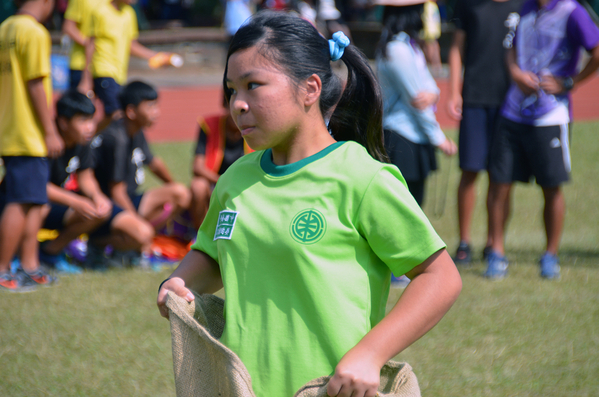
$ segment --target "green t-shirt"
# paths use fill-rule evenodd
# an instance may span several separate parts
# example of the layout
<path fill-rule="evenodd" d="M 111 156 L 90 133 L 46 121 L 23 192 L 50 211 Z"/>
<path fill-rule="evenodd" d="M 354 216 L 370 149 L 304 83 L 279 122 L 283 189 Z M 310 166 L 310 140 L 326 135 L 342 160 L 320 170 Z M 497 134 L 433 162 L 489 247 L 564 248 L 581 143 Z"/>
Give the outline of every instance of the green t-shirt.
<path fill-rule="evenodd" d="M 362 146 L 353 142 L 338 142 L 316 154 L 293 164 L 278 166 L 273 163 L 270 150 L 249 154 L 236 161 L 219 180 L 212 196 L 209 210 L 193 248 L 207 253 L 219 263 L 226 295 L 225 311 L 226 325 L 221 341 L 235 352 L 245 364 L 252 378 L 253 387 L 258 397 L 290 397 L 309 380 L 333 373 L 338 362 L 384 315 L 392 271 L 397 275 L 403 275 L 445 246 L 409 192 L 399 171 L 395 166 L 374 161 Z"/>

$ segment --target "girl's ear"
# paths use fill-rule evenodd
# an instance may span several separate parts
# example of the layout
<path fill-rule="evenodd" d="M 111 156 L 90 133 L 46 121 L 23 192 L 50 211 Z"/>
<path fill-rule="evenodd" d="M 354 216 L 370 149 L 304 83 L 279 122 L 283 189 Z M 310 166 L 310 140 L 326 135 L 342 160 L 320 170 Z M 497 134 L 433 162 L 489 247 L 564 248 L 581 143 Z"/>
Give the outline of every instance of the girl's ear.
<path fill-rule="evenodd" d="M 304 98 L 304 106 L 311 106 L 315 104 L 319 99 L 321 94 L 322 86 L 322 82 L 319 76 L 313 73 L 305 82 L 306 94 Z"/>

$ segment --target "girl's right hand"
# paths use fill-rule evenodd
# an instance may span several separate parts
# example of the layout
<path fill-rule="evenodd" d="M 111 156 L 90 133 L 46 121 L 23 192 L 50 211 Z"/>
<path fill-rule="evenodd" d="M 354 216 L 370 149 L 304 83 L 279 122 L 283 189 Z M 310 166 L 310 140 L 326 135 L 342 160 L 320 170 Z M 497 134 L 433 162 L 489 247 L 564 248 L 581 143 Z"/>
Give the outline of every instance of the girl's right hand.
<path fill-rule="evenodd" d="M 184 280 L 179 277 L 173 277 L 168 280 L 162 284 L 158 294 L 157 301 L 157 305 L 161 316 L 168 319 L 168 309 L 166 305 L 167 292 L 170 291 L 174 292 L 178 296 L 183 298 L 187 300 L 187 302 L 191 302 L 195 299 L 194 296 L 189 289 L 186 288 Z"/>

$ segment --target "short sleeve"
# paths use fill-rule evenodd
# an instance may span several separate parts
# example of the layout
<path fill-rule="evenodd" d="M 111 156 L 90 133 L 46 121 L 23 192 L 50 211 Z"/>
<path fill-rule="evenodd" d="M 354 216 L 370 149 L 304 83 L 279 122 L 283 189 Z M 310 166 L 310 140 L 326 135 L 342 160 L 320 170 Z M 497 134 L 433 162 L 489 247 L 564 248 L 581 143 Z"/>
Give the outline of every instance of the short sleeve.
<path fill-rule="evenodd" d="M 585 50 L 589 51 L 596 47 L 599 43 L 599 29 L 590 17 L 588 13 L 579 5 L 571 13 L 567 23 L 567 35 L 569 40 L 577 47 L 582 46 Z"/>
<path fill-rule="evenodd" d="M 218 256 L 217 243 L 214 239 L 219 214 L 223 209 L 218 199 L 218 195 L 217 191 L 218 187 L 218 182 L 211 196 L 209 207 L 208 211 L 198 231 L 196 241 L 190 248 L 193 249 L 204 252 L 218 262 Z"/>
<path fill-rule="evenodd" d="M 426 260 L 433 254 L 446 246 L 434 229 L 427 218 L 410 193 L 405 184 L 404 178 L 396 167 L 391 165 L 386 165 L 373 178 L 363 198 L 358 212 L 356 224 L 359 232 L 368 242 L 373 251 L 390 269 L 395 275 L 403 275 Z"/>
<path fill-rule="evenodd" d="M 73 21 L 77 23 L 81 23 L 83 17 L 82 14 L 82 0 L 69 0 L 67 8 L 63 17 L 68 20 Z"/>
<path fill-rule="evenodd" d="M 49 35 L 38 29 L 30 29 L 24 40 L 25 41 L 24 45 L 20 46 L 23 50 L 20 55 L 21 60 L 22 74 L 25 81 L 28 81 L 48 76 L 50 75 L 50 40 Z"/>
<path fill-rule="evenodd" d="M 195 155 L 205 155 L 206 151 L 207 139 L 207 135 L 204 130 L 200 127 L 198 137 L 198 139 L 195 151 Z"/>
<path fill-rule="evenodd" d="M 456 0 L 452 21 L 456 29 L 463 30 L 468 29 L 466 25 L 469 19 L 465 17 L 465 9 L 464 0 Z"/>

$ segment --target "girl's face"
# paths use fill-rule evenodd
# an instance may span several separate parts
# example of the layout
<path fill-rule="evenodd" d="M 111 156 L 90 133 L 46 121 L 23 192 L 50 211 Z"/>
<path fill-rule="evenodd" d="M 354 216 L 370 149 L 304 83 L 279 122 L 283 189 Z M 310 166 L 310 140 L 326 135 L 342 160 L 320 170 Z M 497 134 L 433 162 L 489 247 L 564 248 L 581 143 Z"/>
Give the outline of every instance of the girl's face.
<path fill-rule="evenodd" d="M 250 48 L 238 51 L 231 55 L 229 59 L 226 80 L 227 87 L 231 90 L 230 107 L 231 114 L 243 137 L 251 148 L 255 150 L 261 150 L 269 148 L 280 150 L 286 150 L 298 131 L 306 114 L 305 110 L 298 96 L 303 88 L 298 86 L 274 64 L 259 53 L 255 46 Z"/>

